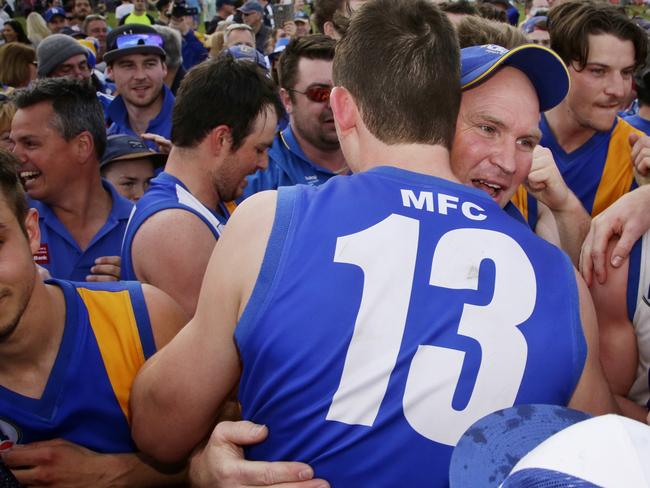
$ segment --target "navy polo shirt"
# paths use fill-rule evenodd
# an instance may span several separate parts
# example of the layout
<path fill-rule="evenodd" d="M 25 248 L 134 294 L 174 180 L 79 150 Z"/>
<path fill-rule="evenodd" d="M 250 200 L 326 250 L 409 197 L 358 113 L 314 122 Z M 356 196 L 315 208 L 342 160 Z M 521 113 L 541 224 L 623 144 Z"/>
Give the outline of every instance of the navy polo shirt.
<path fill-rule="evenodd" d="M 156 134 L 171 140 L 172 116 L 172 112 L 175 98 L 167 86 L 163 84 L 163 103 L 160 111 L 156 117 L 149 122 L 146 132 Z M 107 135 L 120 134 L 127 134 L 139 137 L 130 126 L 129 121 L 127 108 L 122 97 L 118 95 L 110 104 L 106 112 L 107 119 L 111 121 L 111 124 L 107 131 Z M 153 141 L 145 141 L 148 147 L 157 152 L 158 148 Z"/>
<path fill-rule="evenodd" d="M 242 199 L 261 191 L 273 189 L 283 186 L 291 186 L 299 184 L 305 184 L 317 186 L 322 184 L 337 174 L 310 161 L 304 153 L 297 141 L 290 125 L 286 129 L 276 135 L 269 153 L 268 169 L 260 170 L 247 178 L 248 182 L 243 195 Z"/>
<path fill-rule="evenodd" d="M 53 278 L 75 281 L 85 281 L 96 258 L 104 256 L 120 256 L 123 237 L 133 205 L 130 201 L 119 195 L 110 183 L 102 180 L 103 188 L 110 192 L 113 203 L 110 213 L 106 222 L 93 238 L 86 249 L 82 250 L 69 232 L 64 226 L 50 207 L 42 202 L 30 199 L 30 205 L 39 211 L 39 223 L 41 235 L 41 247 L 34 257 L 36 263 L 47 269 Z"/>

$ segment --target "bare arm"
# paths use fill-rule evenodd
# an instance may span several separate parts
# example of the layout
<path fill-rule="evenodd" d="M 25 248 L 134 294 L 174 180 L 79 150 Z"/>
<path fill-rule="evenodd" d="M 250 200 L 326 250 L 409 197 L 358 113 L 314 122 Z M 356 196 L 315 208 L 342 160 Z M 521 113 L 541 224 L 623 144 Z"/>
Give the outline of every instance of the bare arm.
<path fill-rule="evenodd" d="M 139 281 L 153 285 L 166 293 L 178 303 L 186 314 L 186 319 L 194 315 L 200 288 L 206 268 L 216 241 L 211 231 L 201 219 L 186 210 L 170 209 L 155 214 L 142 224 L 134 237 L 131 250 L 134 270 Z"/>
<path fill-rule="evenodd" d="M 638 360 L 637 338 L 632 324 L 628 316 L 626 292 L 628 285 L 628 272 L 629 262 L 625 262 L 620 268 L 610 267 L 608 271 L 609 279 L 604 283 L 594 282 L 590 288 L 598 318 L 600 337 L 599 343 L 601 361 L 605 375 L 612 391 L 619 406 L 625 415 L 644 422 L 648 412 L 646 408 L 636 404 L 627 397 L 635 378 Z M 615 245 L 614 240 L 609 247 L 608 256 L 612 251 Z"/>
<path fill-rule="evenodd" d="M 188 456 L 194 447 L 207 436 L 213 426 L 220 406 L 238 380 L 240 373 L 238 352 L 233 337 L 235 326 L 252 290 L 260 268 L 274 217 L 276 192 L 263 192 L 245 201 L 233 216 L 214 249 L 201 290 L 195 316 L 183 330 L 162 350 L 152 357 L 144 366 L 135 381 L 131 397 L 134 440 L 143 451 L 162 461 L 175 462 Z M 170 429 L 169 425 L 183 425 L 183 429 Z"/>
<path fill-rule="evenodd" d="M 142 487 L 175 485 L 184 482 L 188 475 L 183 466 L 163 468 L 147 461 L 144 457 L 137 453 L 114 454 L 100 454 L 62 439 L 51 440 L 16 446 L 2 456 L 6 465 L 11 468 L 18 481 L 25 486 L 60 486 L 84 488 L 92 486 L 97 488 L 110 487 Z"/>
<path fill-rule="evenodd" d="M 585 365 L 580 379 L 568 406 L 595 415 L 620 411 L 612 395 L 604 375 L 600 361 L 598 326 L 594 306 L 587 287 L 577 270 L 576 277 L 579 292 L 580 304 L 580 316 L 588 350 Z"/>
<path fill-rule="evenodd" d="M 609 262 L 613 268 L 620 267 L 629 254 L 634 244 L 650 227 L 650 185 L 637 189 L 623 196 L 603 212 L 593 219 L 588 235 L 585 239 L 580 258 L 580 270 L 588 284 L 592 284 L 594 275 L 601 284 L 607 279 L 606 252 L 611 238 L 615 236 L 619 237 L 618 241 L 612 251 Z"/>
<path fill-rule="evenodd" d="M 590 226 L 591 218 L 578 199 L 568 187 L 558 169 L 550 150 L 541 146 L 537 146 L 534 151 L 532 167 L 526 182 L 526 188 L 540 203 L 547 207 L 552 215 L 545 214 L 545 210 L 540 205 L 540 223 L 547 226 L 551 224 L 545 224 L 543 220 L 552 218 L 555 222 L 555 226 L 560 240 L 560 246 L 571 258 L 574 265 L 578 264 L 582 244 Z"/>

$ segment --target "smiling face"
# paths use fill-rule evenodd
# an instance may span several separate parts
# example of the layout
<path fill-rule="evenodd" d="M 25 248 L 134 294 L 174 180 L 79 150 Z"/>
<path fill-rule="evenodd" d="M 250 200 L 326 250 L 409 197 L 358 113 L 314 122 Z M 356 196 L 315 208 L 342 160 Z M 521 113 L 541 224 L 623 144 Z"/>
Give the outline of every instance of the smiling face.
<path fill-rule="evenodd" d="M 78 159 L 76 148 L 76 137 L 67 142 L 55 127 L 53 122 L 55 116 L 51 102 L 41 102 L 26 108 L 19 109 L 12 120 L 11 137 L 15 144 L 14 153 L 19 159 L 21 163 L 19 174 L 24 187 L 30 197 L 47 203 L 56 199 L 60 194 L 65 192 L 69 181 L 76 179 L 78 172 L 74 163 Z"/>
<path fill-rule="evenodd" d="M 582 68 L 571 64 L 569 70 L 571 81 L 571 87 L 568 95 L 563 103 L 567 110 L 568 114 L 579 127 L 596 131 L 608 131 L 612 126 L 618 112 L 622 109 L 632 90 L 632 79 L 635 66 L 635 52 L 632 41 L 622 40 L 610 34 L 600 34 L 598 35 L 589 35 L 589 54 L 586 65 Z"/>
<path fill-rule="evenodd" d="M 6 43 L 12 42 L 16 42 L 18 39 L 18 35 L 11 25 L 7 24 L 5 24 L 3 28 L 2 33 Z"/>
<path fill-rule="evenodd" d="M 537 95 L 529 79 L 519 70 L 509 67 L 503 67 L 487 81 L 463 93 L 451 155 L 451 164 L 453 172 L 462 183 L 485 191 L 502 207 L 506 205 L 518 187 L 528 175 L 532 162 L 533 150 L 541 135 L 538 128 L 539 112 Z"/>
<path fill-rule="evenodd" d="M 118 91 L 126 103 L 141 108 L 148 107 L 155 103 L 162 96 L 163 82 L 168 70 L 159 55 L 147 54 L 132 54 L 117 59 L 108 69 L 109 74 L 115 82 Z"/>
<path fill-rule="evenodd" d="M 317 148 L 325 151 L 338 149 L 340 146 L 334 123 L 333 114 L 329 102 L 316 102 L 309 99 L 304 93 L 310 88 L 316 86 L 331 87 L 333 83 L 332 78 L 332 66 L 333 62 L 328 60 L 301 58 L 298 63 L 297 80 L 289 96 L 284 97 L 285 105 L 290 116 L 292 128 L 298 137 Z"/>
<path fill-rule="evenodd" d="M 34 210 L 30 210 L 23 223 L 19 223 L 4 195 L 0 191 L 0 343 L 6 341 L 16 329 L 30 301 L 36 280 L 36 273 L 32 255 L 39 247 L 38 215 Z"/>

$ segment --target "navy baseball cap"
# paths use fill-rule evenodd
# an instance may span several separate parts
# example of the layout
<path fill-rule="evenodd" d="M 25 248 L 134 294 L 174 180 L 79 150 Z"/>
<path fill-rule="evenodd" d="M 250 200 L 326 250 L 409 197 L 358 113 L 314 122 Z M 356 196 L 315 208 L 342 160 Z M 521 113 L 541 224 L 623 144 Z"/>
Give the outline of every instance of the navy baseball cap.
<path fill-rule="evenodd" d="M 256 49 L 244 44 L 239 44 L 223 50 L 224 55 L 229 55 L 238 60 L 247 60 L 255 62 L 259 66 L 268 71 L 269 67 L 264 55 Z"/>
<path fill-rule="evenodd" d="M 46 22 L 51 22 L 52 18 L 58 15 L 62 17 L 65 19 L 66 15 L 64 8 L 60 7 L 53 7 L 47 10 L 46 10 L 43 16 Z"/>
<path fill-rule="evenodd" d="M 100 169 L 113 162 L 137 159 L 147 159 L 151 160 L 155 168 L 164 166 L 167 159 L 167 155 L 152 151 L 140 138 L 133 136 L 124 134 L 108 135 L 106 148 L 102 157 L 100 164 Z"/>
<path fill-rule="evenodd" d="M 237 9 L 242 13 L 247 14 L 253 12 L 263 13 L 263 7 L 257 2 L 253 0 L 249 0 L 241 7 Z"/>
<path fill-rule="evenodd" d="M 302 11 L 298 11 L 294 16 L 294 22 L 304 22 L 309 23 L 310 19 L 308 14 Z"/>
<path fill-rule="evenodd" d="M 104 55 L 103 60 L 109 64 L 121 57 L 133 54 L 155 54 L 160 56 L 164 60 L 166 56 L 164 48 L 164 40 L 160 35 L 153 27 L 141 24 L 126 24 L 113 30 L 108 34 L 106 39 L 107 51 Z"/>
<path fill-rule="evenodd" d="M 502 66 L 510 66 L 518 69 L 528 76 L 536 91 L 539 99 L 540 111 L 546 111 L 556 106 L 566 97 L 570 84 L 569 74 L 561 58 L 551 50 L 543 46 L 532 44 L 526 44 L 509 50 L 497 45 L 490 44 L 479 46 L 474 46 L 461 49 L 461 86 L 463 91 L 470 89 L 487 80 Z"/>
<path fill-rule="evenodd" d="M 450 488 L 491 487 L 515 488 L 622 487 L 650 486 L 650 427 L 643 423 L 615 415 L 607 415 L 596 417 L 569 408 L 551 405 L 521 405 L 498 411 L 479 420 L 462 436 L 453 452 L 450 465 Z"/>

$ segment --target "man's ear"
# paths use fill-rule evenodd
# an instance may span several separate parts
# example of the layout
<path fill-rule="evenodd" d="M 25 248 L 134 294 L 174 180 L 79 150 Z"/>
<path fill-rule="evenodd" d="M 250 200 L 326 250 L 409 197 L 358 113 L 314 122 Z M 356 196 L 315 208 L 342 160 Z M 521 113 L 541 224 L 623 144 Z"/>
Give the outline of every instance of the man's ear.
<path fill-rule="evenodd" d="M 356 127 L 358 120 L 360 116 L 358 108 L 354 99 L 348 90 L 342 87 L 334 87 L 330 95 L 330 103 L 340 134 L 343 135 Z"/>
<path fill-rule="evenodd" d="M 32 254 L 32 255 L 36 254 L 40 247 L 40 237 L 39 217 L 38 212 L 35 208 L 30 208 L 26 216 L 24 221 L 24 225 Z"/>
<path fill-rule="evenodd" d="M 287 114 L 291 114 L 292 110 L 292 102 L 290 94 L 288 90 L 284 88 L 280 88 L 280 94 L 281 100 L 284 106 L 287 113 Z"/>
<path fill-rule="evenodd" d="M 208 135 L 210 146 L 209 144 L 210 153 L 215 156 L 218 156 L 227 154 L 232 146 L 233 141 L 230 127 L 223 125 L 219 125 L 211 130 Z"/>
<path fill-rule="evenodd" d="M 91 155 L 95 150 L 95 146 L 93 138 L 90 132 L 84 131 L 76 136 L 76 148 L 79 160 L 82 164 L 86 162 Z"/>
<path fill-rule="evenodd" d="M 329 21 L 326 21 L 323 25 L 323 32 L 325 35 L 334 39 L 339 39 L 340 37 L 334 26 L 333 22 Z"/>

